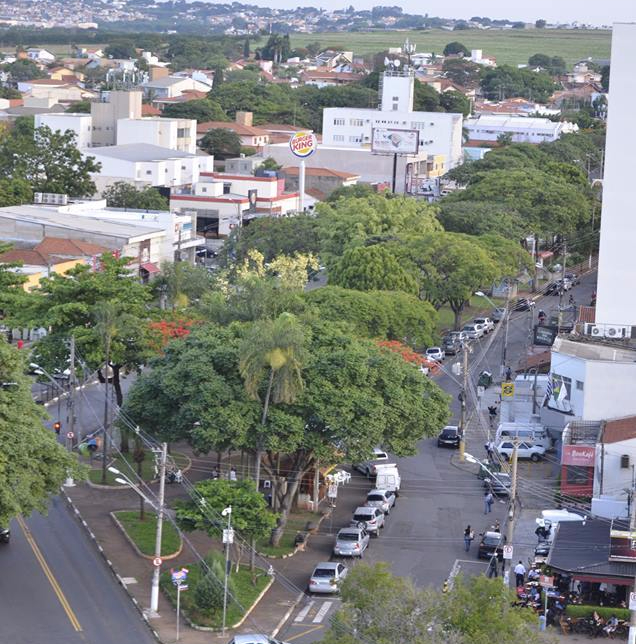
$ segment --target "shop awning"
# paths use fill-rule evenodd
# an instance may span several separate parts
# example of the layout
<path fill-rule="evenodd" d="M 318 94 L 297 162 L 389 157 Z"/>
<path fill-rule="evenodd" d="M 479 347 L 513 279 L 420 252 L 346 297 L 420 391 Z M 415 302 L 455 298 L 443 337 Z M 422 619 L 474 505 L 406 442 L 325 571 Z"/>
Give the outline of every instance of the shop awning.
<path fill-rule="evenodd" d="M 159 273 L 160 271 L 159 267 L 156 266 L 156 264 L 148 262 L 149 263 L 144 263 L 140 265 L 140 269 L 144 270 L 150 274 Z"/>

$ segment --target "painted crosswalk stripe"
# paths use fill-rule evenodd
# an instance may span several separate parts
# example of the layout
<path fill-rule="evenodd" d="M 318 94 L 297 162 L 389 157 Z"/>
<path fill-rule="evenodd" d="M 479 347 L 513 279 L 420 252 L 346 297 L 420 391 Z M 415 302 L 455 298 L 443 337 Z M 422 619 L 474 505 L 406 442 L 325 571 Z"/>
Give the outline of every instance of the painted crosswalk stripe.
<path fill-rule="evenodd" d="M 312 600 L 300 611 L 294 620 L 296 622 L 301 622 L 304 620 L 311 609 L 315 602 Z"/>
<path fill-rule="evenodd" d="M 312 621 L 312 623 L 321 623 L 324 618 L 329 610 L 333 602 L 329 601 L 325 601 Z"/>

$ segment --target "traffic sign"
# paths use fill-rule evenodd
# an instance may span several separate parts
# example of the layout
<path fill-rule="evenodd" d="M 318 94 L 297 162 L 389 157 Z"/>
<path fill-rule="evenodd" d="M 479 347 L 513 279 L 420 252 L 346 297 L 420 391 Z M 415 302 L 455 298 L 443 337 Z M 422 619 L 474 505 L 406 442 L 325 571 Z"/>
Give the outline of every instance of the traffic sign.
<path fill-rule="evenodd" d="M 549 588 L 553 587 L 554 583 L 554 576 L 540 575 L 539 583 L 540 585 L 541 586 L 545 588 Z"/>
<path fill-rule="evenodd" d="M 66 437 L 69 439 L 73 439 L 75 435 L 74 434 L 74 433 L 69 431 L 68 433 L 67 431 Z"/>
<path fill-rule="evenodd" d="M 503 548 L 503 558 L 508 560 L 512 560 L 513 556 L 513 546 L 511 545 L 504 545 Z"/>
<path fill-rule="evenodd" d="M 162 563 L 162 559 L 159 557 L 155 557 L 153 560 L 153 565 L 157 567 L 161 566 Z"/>
<path fill-rule="evenodd" d="M 171 576 L 172 582 L 176 585 L 184 582 L 187 580 L 187 576 L 189 571 L 185 568 L 177 570 L 171 569 Z"/>
<path fill-rule="evenodd" d="M 514 395 L 515 387 L 514 383 L 510 382 L 503 382 L 501 386 L 501 393 L 502 397 L 513 397 Z"/>
<path fill-rule="evenodd" d="M 234 538 L 234 530 L 230 528 L 231 529 L 224 529 L 223 532 L 223 538 L 222 540 L 223 544 L 233 544 Z"/>
<path fill-rule="evenodd" d="M 636 610 L 636 592 L 630 592 L 629 603 L 629 609 L 632 610 Z"/>
<path fill-rule="evenodd" d="M 338 488 L 337 484 L 330 484 L 328 488 L 328 498 L 337 498 L 338 492 Z"/>

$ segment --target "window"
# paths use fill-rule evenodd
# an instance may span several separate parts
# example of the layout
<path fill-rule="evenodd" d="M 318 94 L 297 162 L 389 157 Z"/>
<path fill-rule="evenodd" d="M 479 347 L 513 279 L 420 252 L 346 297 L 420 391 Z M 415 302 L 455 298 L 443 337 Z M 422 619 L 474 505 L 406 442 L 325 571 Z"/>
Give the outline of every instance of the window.
<path fill-rule="evenodd" d="M 584 384 L 582 381 L 576 380 L 576 389 L 581 391 L 584 390 Z"/>
<path fill-rule="evenodd" d="M 357 135 L 355 135 L 349 137 L 349 142 L 355 143 L 359 143 L 362 141 L 361 136 Z"/>
<path fill-rule="evenodd" d="M 364 123 L 363 119 L 350 119 L 350 125 L 354 127 L 361 127 L 365 124 Z"/>
<path fill-rule="evenodd" d="M 207 187 L 202 187 L 201 190 L 201 192 L 206 193 L 207 193 Z"/>
<path fill-rule="evenodd" d="M 146 175 L 150 175 L 152 174 L 152 170 L 146 170 Z"/>
<path fill-rule="evenodd" d="M 184 138 L 187 136 L 188 130 L 185 128 L 178 128 L 177 131 L 177 137 L 180 138 Z"/>
<path fill-rule="evenodd" d="M 393 103 L 393 108 L 392 106 L 393 111 L 397 111 L 398 109 L 398 103 Z"/>
<path fill-rule="evenodd" d="M 344 140 L 344 135 L 334 135 L 333 138 L 333 140 L 339 142 L 343 142 Z"/>
<path fill-rule="evenodd" d="M 343 125 L 345 125 L 345 119 L 343 118 L 334 118 L 334 123 L 332 123 L 336 126 Z"/>
<path fill-rule="evenodd" d="M 395 101 L 399 101 L 399 97 L 397 96 L 393 96 L 392 100 L 395 102 Z"/>
<path fill-rule="evenodd" d="M 181 170 L 186 170 L 186 166 L 185 165 L 181 165 Z"/>

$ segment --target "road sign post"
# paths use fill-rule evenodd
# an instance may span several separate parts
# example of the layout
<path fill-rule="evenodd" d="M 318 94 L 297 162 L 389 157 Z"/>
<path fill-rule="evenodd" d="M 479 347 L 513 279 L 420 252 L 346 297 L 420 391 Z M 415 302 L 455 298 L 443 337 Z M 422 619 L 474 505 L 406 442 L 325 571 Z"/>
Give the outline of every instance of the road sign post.
<path fill-rule="evenodd" d="M 512 560 L 513 556 L 513 546 L 511 545 L 504 545 L 503 548 L 503 559 L 506 560 Z"/>
<path fill-rule="evenodd" d="M 177 571 L 171 570 L 171 575 L 172 583 L 176 586 L 177 592 L 177 603 L 176 610 L 177 614 L 176 623 L 176 641 L 178 641 L 180 637 L 180 596 L 181 592 L 187 590 L 188 586 L 186 585 L 188 570 L 189 569 L 183 568 Z"/>

